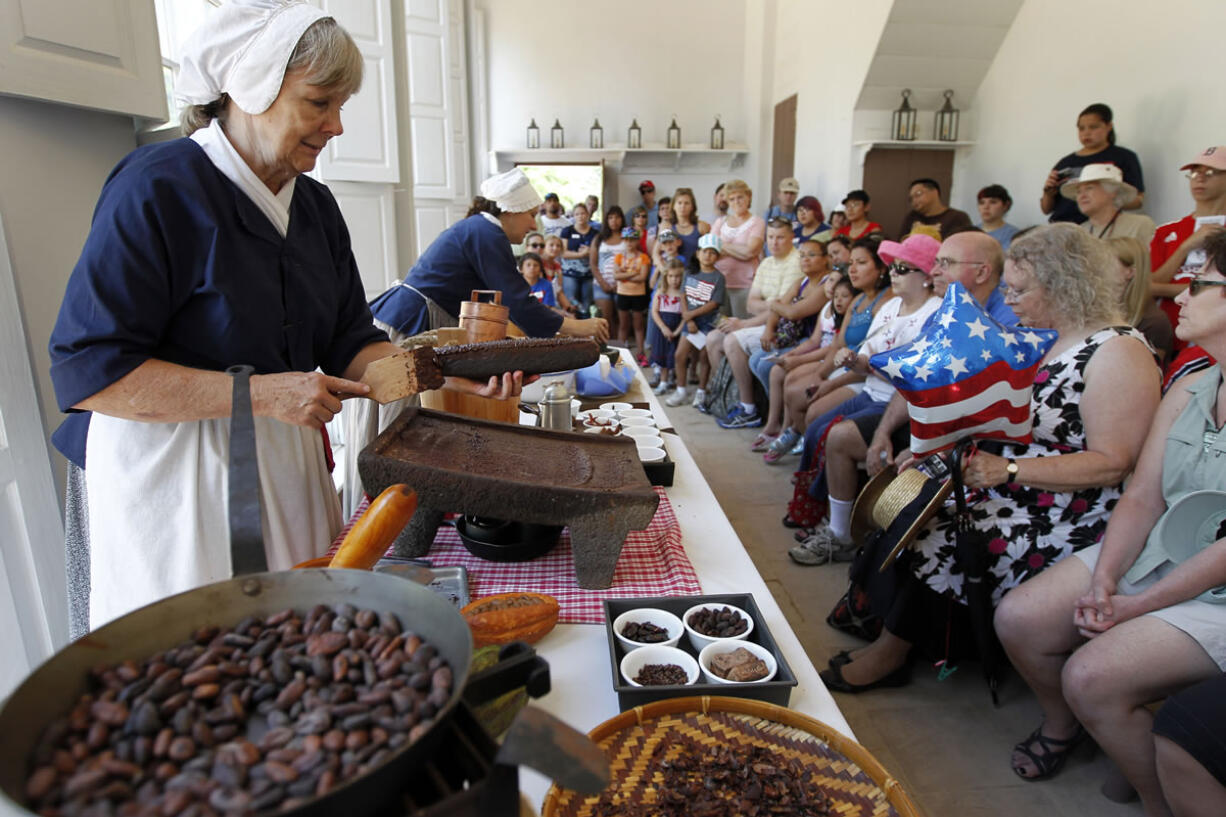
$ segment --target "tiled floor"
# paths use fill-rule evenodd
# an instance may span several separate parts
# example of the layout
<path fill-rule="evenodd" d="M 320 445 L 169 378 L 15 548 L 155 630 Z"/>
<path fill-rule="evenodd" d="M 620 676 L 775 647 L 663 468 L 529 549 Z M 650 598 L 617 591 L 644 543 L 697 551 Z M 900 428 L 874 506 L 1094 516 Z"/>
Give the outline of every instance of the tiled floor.
<path fill-rule="evenodd" d="M 1039 710 L 1032 695 L 1016 675 L 1005 678 L 1000 709 L 994 709 L 977 664 L 967 664 L 941 683 L 931 667 L 916 665 L 915 679 L 909 686 L 853 696 L 835 694 L 837 703 L 859 739 L 898 778 L 929 817 L 957 817 L 1041 815 L 1045 817 L 1133 817 L 1142 813 L 1139 804 L 1118 805 L 1104 798 L 1098 791 L 1111 766 L 1105 756 L 1083 747 L 1054 780 L 1031 784 L 1017 778 L 1009 767 L 1010 748 L 1039 722 Z M 846 566 L 802 567 L 791 562 L 786 553 L 792 534 L 779 524 L 791 489 L 789 479 L 796 460 L 790 457 L 781 466 L 767 466 L 747 448 L 757 430 L 720 430 L 711 419 L 686 406 L 666 409 L 740 537 L 814 663 L 823 668 L 830 654 L 859 642 L 827 626 L 823 620 L 835 600 L 846 588 Z"/>

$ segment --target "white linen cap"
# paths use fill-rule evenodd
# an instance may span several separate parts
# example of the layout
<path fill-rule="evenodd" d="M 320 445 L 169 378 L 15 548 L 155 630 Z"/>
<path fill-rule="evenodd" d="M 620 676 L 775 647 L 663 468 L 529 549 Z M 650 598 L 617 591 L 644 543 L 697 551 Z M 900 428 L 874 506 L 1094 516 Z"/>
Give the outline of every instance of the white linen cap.
<path fill-rule="evenodd" d="M 543 200 L 520 168 L 515 168 L 509 171 L 487 178 L 480 186 L 480 195 L 486 199 L 492 201 L 504 212 L 515 213 L 535 211 L 543 204 Z"/>
<path fill-rule="evenodd" d="M 331 16 L 302 0 L 231 0 L 211 14 L 185 41 L 179 76 L 176 85 L 176 96 L 187 105 L 203 105 L 215 101 L 225 93 L 246 113 L 256 115 L 267 110 L 279 94 L 290 57 L 308 27 Z"/>

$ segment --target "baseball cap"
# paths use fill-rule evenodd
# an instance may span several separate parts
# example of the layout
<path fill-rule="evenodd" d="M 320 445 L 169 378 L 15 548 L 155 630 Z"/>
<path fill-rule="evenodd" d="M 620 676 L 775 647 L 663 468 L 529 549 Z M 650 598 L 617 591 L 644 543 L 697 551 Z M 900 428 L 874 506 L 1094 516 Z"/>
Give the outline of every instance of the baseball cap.
<path fill-rule="evenodd" d="M 780 192 L 787 192 L 798 193 L 800 190 L 800 186 L 798 180 L 793 177 L 786 177 L 780 181 L 778 188 Z"/>
<path fill-rule="evenodd" d="M 560 201 L 558 194 L 551 192 L 544 195 L 544 200 L 547 201 L 551 200 Z"/>
<path fill-rule="evenodd" d="M 1213 168 L 1219 170 L 1226 170 L 1226 146 L 1217 146 L 1207 148 L 1199 154 L 1190 162 L 1182 166 L 1179 170 L 1187 170 L 1195 166 L 1204 166 Z"/>
<path fill-rule="evenodd" d="M 722 245 L 719 236 L 712 232 L 704 235 L 699 238 L 698 245 L 698 249 L 712 249 L 718 252 L 722 252 Z"/>
<path fill-rule="evenodd" d="M 660 230 L 657 236 L 657 241 L 661 242 L 666 241 L 678 240 L 679 236 L 676 232 L 670 229 Z"/>
<path fill-rule="evenodd" d="M 885 240 L 879 246 L 877 252 L 881 259 L 889 264 L 897 260 L 902 261 L 920 269 L 926 276 L 931 274 L 941 242 L 926 234 L 912 234 L 900 242 Z"/>
<path fill-rule="evenodd" d="M 637 187 L 640 194 L 647 191 L 654 191 L 655 187 L 654 183 L 650 180 L 645 180 Z"/>
<path fill-rule="evenodd" d="M 639 238 L 639 232 L 636 228 L 632 227 L 624 227 L 621 232 L 621 236 L 624 238 Z"/>

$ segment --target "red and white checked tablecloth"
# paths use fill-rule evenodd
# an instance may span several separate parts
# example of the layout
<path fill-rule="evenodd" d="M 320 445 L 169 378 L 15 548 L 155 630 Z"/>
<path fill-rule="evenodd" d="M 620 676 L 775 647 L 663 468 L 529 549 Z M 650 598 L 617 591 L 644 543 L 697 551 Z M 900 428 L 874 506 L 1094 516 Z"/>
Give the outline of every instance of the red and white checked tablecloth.
<path fill-rule="evenodd" d="M 529 562 L 503 563 L 487 561 L 469 554 L 452 525 L 441 525 L 427 557 L 436 566 L 464 566 L 468 573 L 470 595 L 473 599 L 505 592 L 536 592 L 556 597 L 560 606 L 559 623 L 604 623 L 602 600 L 608 598 L 698 595 L 702 592 L 698 577 L 681 544 L 681 530 L 671 504 L 660 487 L 655 487 L 661 502 L 648 528 L 628 534 L 618 561 L 611 587 L 604 590 L 585 590 L 577 586 L 569 530 L 564 528 L 558 545 L 547 554 Z M 348 531 L 369 505 L 366 497 L 328 550 L 333 554 Z"/>

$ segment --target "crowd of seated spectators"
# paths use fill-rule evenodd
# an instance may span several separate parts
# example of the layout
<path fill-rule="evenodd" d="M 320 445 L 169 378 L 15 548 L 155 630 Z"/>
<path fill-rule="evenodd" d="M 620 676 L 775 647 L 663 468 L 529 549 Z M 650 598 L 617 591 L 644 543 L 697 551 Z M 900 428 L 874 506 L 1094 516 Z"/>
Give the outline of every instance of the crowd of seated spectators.
<path fill-rule="evenodd" d="M 999 641 L 1043 708 L 1043 722 L 1013 749 L 1012 768 L 1026 780 L 1052 776 L 1077 745 L 1090 737 L 1110 755 L 1141 797 L 1147 814 L 1226 813 L 1226 750 L 1217 735 L 1226 720 L 1226 620 L 1226 470 L 1211 467 L 1226 449 L 1221 358 L 1226 332 L 1226 147 L 1208 148 L 1181 168 L 1189 183 L 1192 213 L 1144 214 L 1145 186 L 1137 154 L 1117 144 L 1111 110 L 1096 103 L 1077 116 L 1080 149 L 1057 160 L 1041 185 L 1040 207 L 1052 223 L 1023 229 L 1008 218 L 1014 200 L 1002 184 L 986 183 L 976 194 L 978 221 L 949 205 L 938 181 L 926 177 L 875 195 L 908 196 L 911 207 L 896 233 L 873 221 L 871 193 L 852 189 L 830 212 L 793 177 L 782 180 L 770 205 L 755 214 L 750 186 L 734 178 L 715 190 L 711 223 L 698 218 L 695 195 L 687 187 L 659 200 L 650 181 L 629 209 L 576 201 L 568 218 L 555 197 L 547 197 L 537 234 L 528 237 L 524 276 L 561 310 L 604 315 L 639 359 L 665 403 L 712 413 L 711 375 L 726 364 L 728 395 L 714 419 L 724 429 L 753 429 L 746 446 L 767 464 L 794 463 L 795 489 L 783 520 L 790 557 L 805 566 L 852 561 L 853 588 L 830 615 L 835 625 L 855 592 L 857 630 L 869 643 L 831 657 L 822 674 L 828 688 L 850 694 L 908 682 L 915 657 L 953 661 L 976 656 L 950 501 L 922 526 L 907 555 L 881 570 L 891 543 L 879 537 L 871 553 L 852 537 L 848 518 L 862 483 L 880 471 L 912 466 L 907 401 L 870 363 L 872 354 L 906 344 L 920 334 L 949 285 L 956 282 L 999 324 L 1054 329 L 1055 342 L 1038 366 L 1031 397 L 1032 439 L 1027 445 L 981 440 L 959 467 L 967 488 L 970 515 L 987 551 L 985 579 Z M 1187 495 L 1212 490 L 1219 526 L 1189 545 Z M 1155 721 L 1147 705 L 1173 694 Z M 1178 774 L 1192 792 L 1170 785 Z"/>

